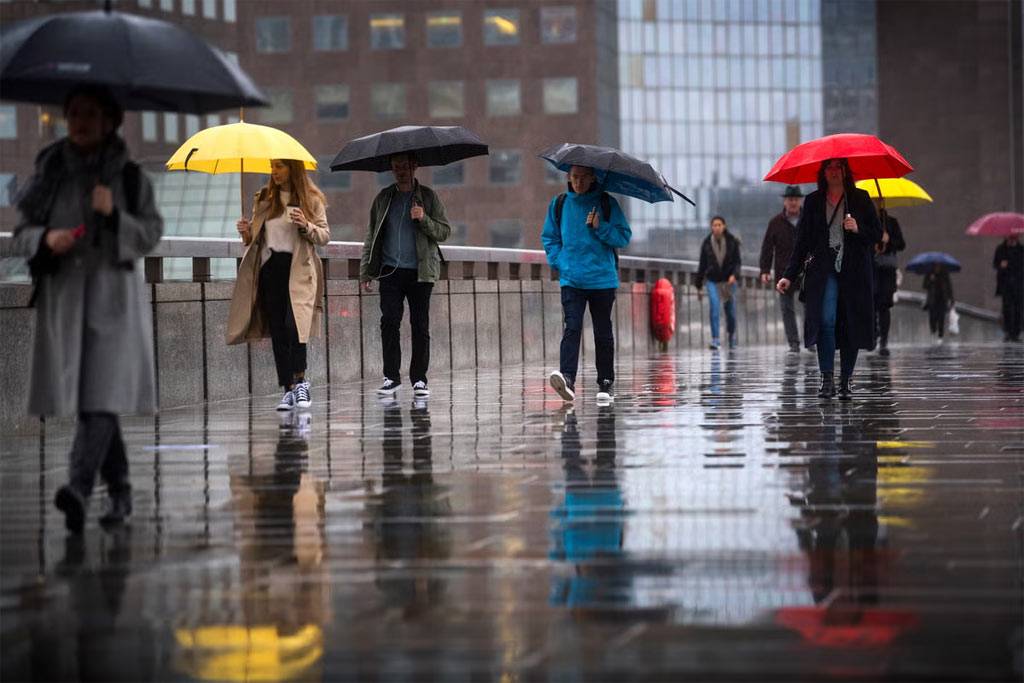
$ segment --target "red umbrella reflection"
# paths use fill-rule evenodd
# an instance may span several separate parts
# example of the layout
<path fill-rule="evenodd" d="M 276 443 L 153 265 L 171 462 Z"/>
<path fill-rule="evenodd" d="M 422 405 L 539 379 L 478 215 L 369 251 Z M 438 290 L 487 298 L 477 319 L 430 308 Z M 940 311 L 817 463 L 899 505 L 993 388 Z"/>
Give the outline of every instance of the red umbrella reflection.
<path fill-rule="evenodd" d="M 776 623 L 799 632 L 805 640 L 817 646 L 848 649 L 885 647 L 890 644 L 903 632 L 917 626 L 920 621 L 915 613 L 904 610 L 889 610 L 873 608 L 860 608 L 853 606 L 836 607 L 789 607 L 778 610 L 775 616 Z"/>

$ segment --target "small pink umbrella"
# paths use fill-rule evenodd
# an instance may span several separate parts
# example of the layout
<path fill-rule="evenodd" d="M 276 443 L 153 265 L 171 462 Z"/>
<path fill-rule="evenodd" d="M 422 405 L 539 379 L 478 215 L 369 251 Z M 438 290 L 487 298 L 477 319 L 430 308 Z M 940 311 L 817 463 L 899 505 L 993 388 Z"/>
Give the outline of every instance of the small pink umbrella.
<path fill-rule="evenodd" d="M 987 214 L 976 220 L 966 231 L 966 235 L 977 236 L 1007 236 L 1011 235 L 1024 234 L 1024 214 L 1007 212 Z"/>

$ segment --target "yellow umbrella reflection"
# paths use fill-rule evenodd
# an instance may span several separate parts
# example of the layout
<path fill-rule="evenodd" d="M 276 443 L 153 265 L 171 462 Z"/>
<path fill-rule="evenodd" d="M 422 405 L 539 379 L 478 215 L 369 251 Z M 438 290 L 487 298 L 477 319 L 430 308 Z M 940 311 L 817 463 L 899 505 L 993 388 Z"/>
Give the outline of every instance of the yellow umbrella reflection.
<path fill-rule="evenodd" d="M 321 628 L 309 623 L 293 634 L 281 635 L 276 626 L 258 626 L 250 627 L 234 625 L 206 626 L 193 629 L 177 629 L 175 635 L 179 649 L 179 669 L 197 679 L 215 681 L 280 681 L 292 679 L 307 671 L 323 657 L 323 634 Z"/>

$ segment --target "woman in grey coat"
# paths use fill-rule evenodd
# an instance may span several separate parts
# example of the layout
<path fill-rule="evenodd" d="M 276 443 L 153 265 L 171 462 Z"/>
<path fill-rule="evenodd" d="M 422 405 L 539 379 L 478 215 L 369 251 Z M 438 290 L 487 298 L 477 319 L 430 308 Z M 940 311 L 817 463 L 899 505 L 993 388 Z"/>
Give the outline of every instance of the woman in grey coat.
<path fill-rule="evenodd" d="M 126 454 L 117 416 L 121 414 L 151 414 L 156 407 L 151 313 L 139 260 L 159 242 L 163 229 L 151 185 L 137 164 L 129 161 L 125 143 L 116 133 L 124 114 L 109 90 L 84 86 L 72 92 L 65 102 L 68 136 L 40 151 L 34 173 L 17 203 L 23 219 L 15 229 L 15 248 L 28 259 L 34 279 L 36 316 L 29 412 L 41 416 L 78 415 L 77 429 L 69 458 L 69 483 L 59 489 L 54 503 L 64 514 L 67 530 L 81 532 L 97 470 L 107 485 L 111 505 L 100 521 L 108 525 L 122 522 L 131 514 L 131 492 Z"/>

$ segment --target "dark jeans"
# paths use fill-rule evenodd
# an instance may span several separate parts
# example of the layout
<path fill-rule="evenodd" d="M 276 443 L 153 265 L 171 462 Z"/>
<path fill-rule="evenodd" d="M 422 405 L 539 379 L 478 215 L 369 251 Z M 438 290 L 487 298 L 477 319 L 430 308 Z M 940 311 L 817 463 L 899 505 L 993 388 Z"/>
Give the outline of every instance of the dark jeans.
<path fill-rule="evenodd" d="M 1012 339 L 1018 339 L 1022 331 L 1022 318 L 1024 318 L 1024 296 L 1018 292 L 1013 293 L 1004 293 L 1002 296 L 1002 308 L 1004 331 L 1007 336 Z M 1011 283 L 1007 288 L 1009 289 L 1015 287 L 1016 283 Z"/>
<path fill-rule="evenodd" d="M 382 353 L 384 376 L 396 382 L 401 382 L 401 359 L 400 327 L 404 312 L 404 301 L 408 299 L 412 339 L 411 359 L 409 370 L 410 382 L 426 381 L 430 355 L 430 340 L 429 325 L 430 300 L 433 283 L 419 282 L 417 269 L 396 269 L 394 273 L 379 280 L 380 293 Z"/>
<path fill-rule="evenodd" d="M 944 300 L 933 305 L 929 306 L 929 320 L 930 330 L 932 334 L 937 334 L 939 338 L 943 338 L 945 330 L 946 316 L 948 312 L 948 305 Z"/>
<path fill-rule="evenodd" d="M 883 348 L 887 347 L 888 338 L 891 326 L 891 308 L 883 306 L 876 309 L 877 317 L 877 336 L 879 340 L 879 345 Z"/>
<path fill-rule="evenodd" d="M 289 288 L 289 282 L 292 254 L 285 252 L 274 252 L 261 269 L 259 283 L 259 297 L 261 309 L 269 328 L 279 385 L 286 389 L 293 385 L 297 377 L 302 376 L 306 370 L 307 360 L 306 344 L 300 343 L 291 303 Z"/>
<path fill-rule="evenodd" d="M 795 288 L 791 288 L 787 293 L 779 295 L 779 303 L 783 320 L 787 343 L 791 346 L 798 346 L 800 343 L 800 339 L 796 316 L 795 306 L 796 294 Z"/>
<path fill-rule="evenodd" d="M 834 371 L 834 363 L 837 346 L 835 330 L 839 305 L 839 291 L 838 280 L 836 274 L 831 274 L 826 282 L 825 291 L 822 302 L 822 308 L 820 326 L 817 344 L 817 351 L 820 373 L 830 376 Z M 853 373 L 859 353 L 857 346 L 853 346 L 840 349 L 841 377 L 850 377 Z"/>
<path fill-rule="evenodd" d="M 97 470 L 112 494 L 130 491 L 128 463 L 117 416 L 109 413 L 81 413 L 78 418 L 74 441 L 69 456 L 69 478 L 71 487 L 85 499 L 92 494 Z"/>
<path fill-rule="evenodd" d="M 584 312 L 589 304 L 593 326 L 597 380 L 599 384 L 604 380 L 614 381 L 614 337 L 611 315 L 617 289 L 603 289 L 587 290 L 564 286 L 560 289 L 563 312 L 563 335 L 560 348 L 560 372 L 569 380 L 574 383 L 578 367 L 580 345 L 582 334 Z"/>

